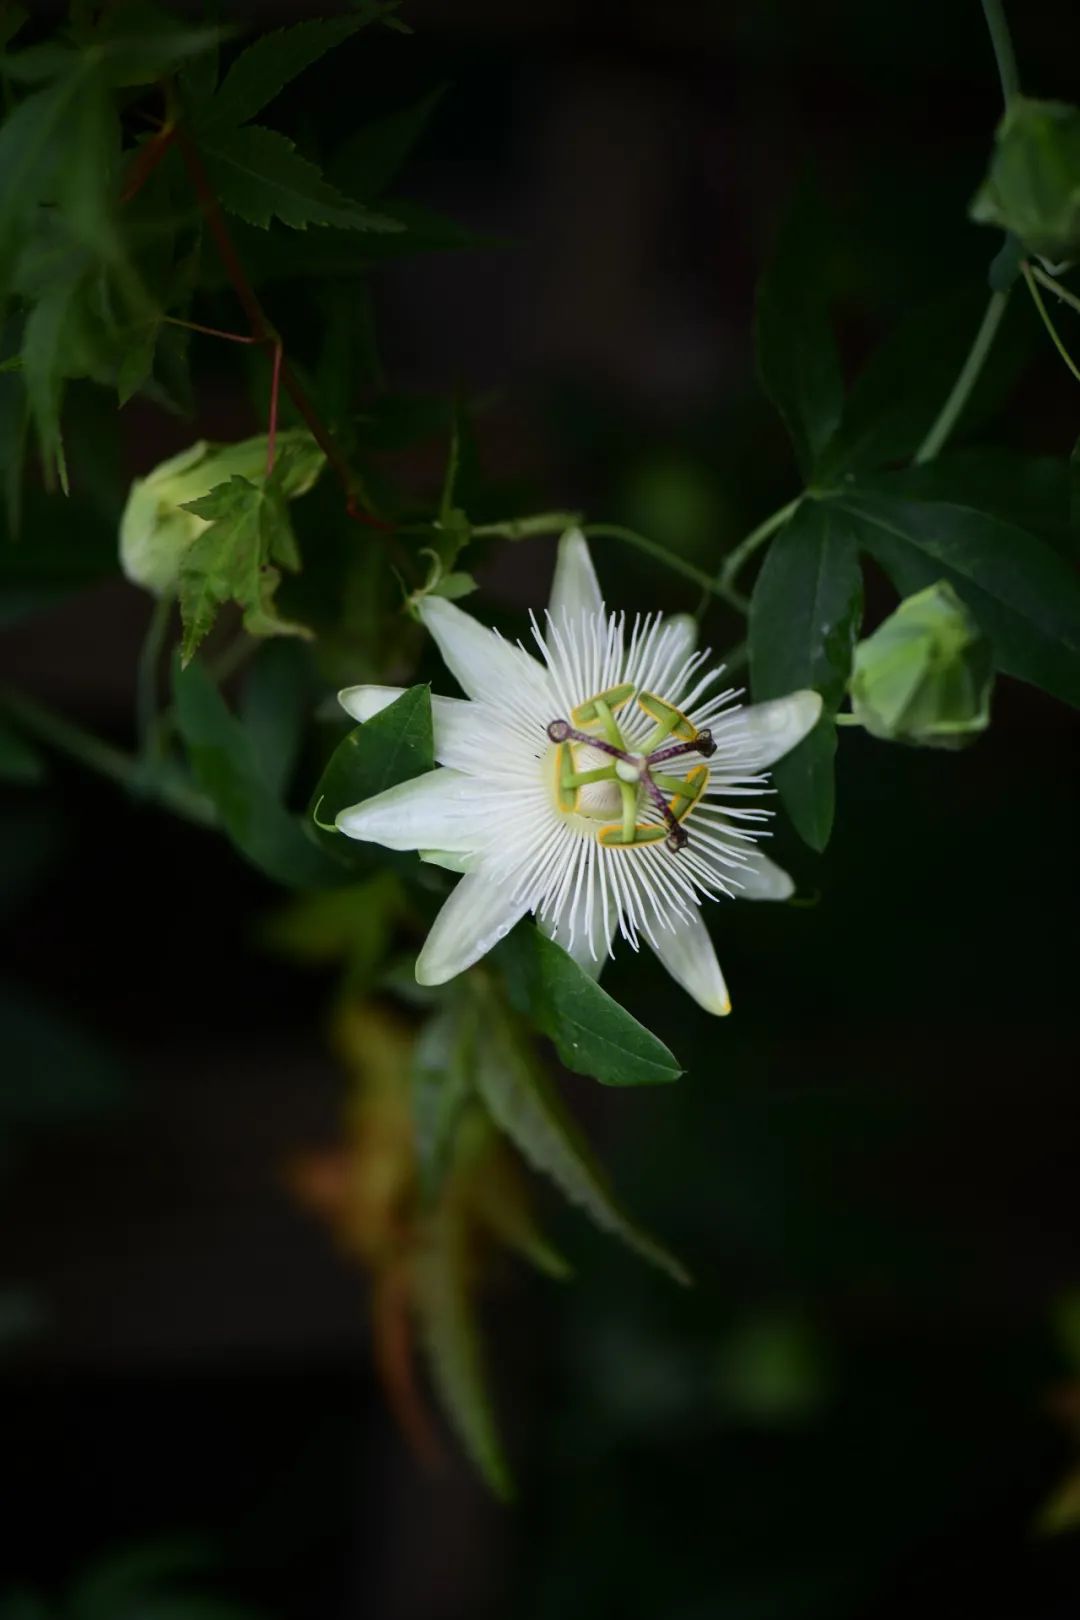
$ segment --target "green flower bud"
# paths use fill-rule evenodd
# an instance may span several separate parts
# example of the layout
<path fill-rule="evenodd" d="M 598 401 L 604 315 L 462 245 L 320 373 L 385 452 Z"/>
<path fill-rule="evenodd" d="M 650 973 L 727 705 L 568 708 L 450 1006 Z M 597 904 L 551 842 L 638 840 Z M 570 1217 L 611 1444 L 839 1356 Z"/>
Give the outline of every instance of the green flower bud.
<path fill-rule="evenodd" d="M 1057 264 L 1080 258 L 1080 110 L 1068 104 L 1017 98 L 1011 103 L 997 131 L 988 174 L 970 206 L 970 216 L 975 222 L 1000 226 L 1014 233 L 1029 251 Z"/>
<path fill-rule="evenodd" d="M 895 612 L 868 638 L 856 646 L 850 688 L 853 716 L 874 736 L 921 746 L 959 748 L 988 726 L 993 672 L 991 645 L 949 583 L 940 582 L 902 602 Z"/>
<path fill-rule="evenodd" d="M 209 523 L 183 507 L 236 475 L 260 484 L 266 476 L 268 441 L 265 434 L 236 444 L 214 445 L 202 440 L 159 465 L 145 479 L 134 480 L 121 520 L 119 549 L 122 567 L 129 580 L 160 596 L 176 589 L 182 555 Z M 317 480 L 326 458 L 306 429 L 290 429 L 278 433 L 277 450 L 282 459 L 282 492 L 291 500 L 307 492 Z"/>

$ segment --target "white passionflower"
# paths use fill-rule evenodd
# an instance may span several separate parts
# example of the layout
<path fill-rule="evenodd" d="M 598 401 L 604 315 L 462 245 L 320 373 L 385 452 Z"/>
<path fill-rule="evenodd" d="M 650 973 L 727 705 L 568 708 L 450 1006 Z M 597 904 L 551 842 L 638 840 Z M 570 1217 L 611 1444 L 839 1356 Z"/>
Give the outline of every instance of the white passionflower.
<path fill-rule="evenodd" d="M 732 688 L 717 689 L 721 669 L 708 667 L 709 653 L 695 653 L 692 619 L 608 615 L 584 538 L 573 529 L 562 538 L 546 622 L 532 628 L 542 662 L 442 598 L 426 597 L 419 614 L 468 699 L 432 698 L 436 770 L 339 813 L 335 825 L 350 837 L 410 851 L 464 874 L 439 914 L 415 965 L 420 983 L 442 984 L 482 958 L 527 912 L 591 974 L 599 973 L 617 931 L 635 950 L 643 936 L 675 979 L 708 1011 L 722 1015 L 731 1009 L 725 983 L 699 905 L 726 895 L 781 900 L 792 892 L 791 879 L 753 847 L 769 812 L 747 804 L 765 789 L 763 770 L 802 739 L 820 716 L 821 699 L 811 690 L 745 709 Z M 363 722 L 401 695 L 391 687 L 357 686 L 340 693 L 349 715 Z"/>

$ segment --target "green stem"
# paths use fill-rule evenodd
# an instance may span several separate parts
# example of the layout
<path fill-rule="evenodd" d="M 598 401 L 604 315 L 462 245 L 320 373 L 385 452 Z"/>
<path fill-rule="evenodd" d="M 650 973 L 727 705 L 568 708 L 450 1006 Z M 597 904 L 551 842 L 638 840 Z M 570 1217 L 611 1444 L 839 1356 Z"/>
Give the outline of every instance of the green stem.
<path fill-rule="evenodd" d="M 696 584 L 704 591 L 724 600 L 738 611 L 745 614 L 748 606 L 747 600 L 719 579 L 715 579 L 692 563 L 666 550 L 662 545 L 635 531 L 620 525 L 599 523 L 585 525 L 582 530 L 586 537 L 610 538 L 622 541 Z"/>
<path fill-rule="evenodd" d="M 212 825 L 216 817 L 207 801 L 194 789 L 173 778 L 148 778 L 142 761 L 23 694 L 5 688 L 0 693 L 0 707 L 11 716 L 19 727 L 91 770 L 135 794 L 149 794 L 180 816 L 201 825 Z"/>
<path fill-rule="evenodd" d="M 1028 264 L 1032 276 L 1038 283 L 1053 293 L 1063 302 L 1080 313 L 1080 298 L 1070 290 L 1061 285 L 1055 278 L 1047 273 L 1039 266 L 1035 264 Z"/>
<path fill-rule="evenodd" d="M 513 541 L 533 536 L 541 536 L 553 533 L 559 533 L 580 523 L 582 513 L 570 511 L 551 511 L 521 518 L 488 523 L 475 526 L 471 532 L 472 538 L 501 538 Z"/>
<path fill-rule="evenodd" d="M 1004 100 L 1007 108 L 1012 100 L 1020 94 L 1020 84 L 1015 55 L 1009 28 L 1005 15 L 1002 0 L 982 0 L 983 10 L 995 57 Z"/>
<path fill-rule="evenodd" d="M 155 733 L 158 703 L 158 673 L 170 622 L 173 603 L 172 596 L 166 593 L 156 601 L 150 617 L 138 660 L 136 680 L 136 716 L 137 734 L 141 749 L 148 751 Z"/>
<path fill-rule="evenodd" d="M 1008 292 L 996 291 L 991 296 L 967 358 L 940 412 L 914 457 L 915 465 L 921 465 L 934 459 L 942 449 L 956 425 L 987 359 L 1003 317 L 1008 300 Z"/>
<path fill-rule="evenodd" d="M 1039 314 L 1055 346 L 1074 377 L 1080 382 L 1080 372 L 1056 330 L 1037 285 L 1030 266 L 1026 260 L 1020 264 L 1024 277 Z"/>
<path fill-rule="evenodd" d="M 732 587 L 741 569 L 753 554 L 778 530 L 792 517 L 803 499 L 800 495 L 767 518 L 738 543 L 726 557 L 719 576 L 719 584 L 725 588 Z"/>

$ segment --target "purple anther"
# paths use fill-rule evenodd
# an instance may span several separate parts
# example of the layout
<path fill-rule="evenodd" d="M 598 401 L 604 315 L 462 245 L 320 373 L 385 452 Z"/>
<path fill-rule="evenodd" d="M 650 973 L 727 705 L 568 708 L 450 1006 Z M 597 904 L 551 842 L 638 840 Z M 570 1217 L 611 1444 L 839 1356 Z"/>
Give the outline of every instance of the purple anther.
<path fill-rule="evenodd" d="M 565 719 L 557 718 L 547 725 L 547 735 L 552 742 L 561 743 L 572 741 L 588 746 L 619 760 L 631 762 L 634 757 L 603 739 L 571 727 Z"/>

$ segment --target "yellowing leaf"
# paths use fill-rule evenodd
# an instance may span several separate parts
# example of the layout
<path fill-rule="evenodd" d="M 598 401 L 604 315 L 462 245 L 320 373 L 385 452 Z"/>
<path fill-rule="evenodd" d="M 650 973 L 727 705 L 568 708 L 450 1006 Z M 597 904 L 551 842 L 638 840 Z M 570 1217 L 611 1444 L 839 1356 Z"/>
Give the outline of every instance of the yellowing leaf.
<path fill-rule="evenodd" d="M 467 1231 L 456 1209 L 442 1206 L 432 1215 L 424 1244 L 414 1265 L 414 1303 L 435 1386 L 446 1412 L 467 1453 L 494 1493 L 506 1500 L 513 1495 L 513 1485 L 495 1423 L 471 1300 L 471 1266 Z"/>
<path fill-rule="evenodd" d="M 506 1012 L 492 996 L 485 1004 L 478 1034 L 475 1075 L 477 1088 L 495 1121 L 533 1166 L 550 1177 L 569 1200 L 583 1209 L 599 1228 L 622 1240 L 629 1248 L 685 1286 L 690 1280 L 682 1263 L 629 1217 L 611 1191 L 604 1171 Z"/>

